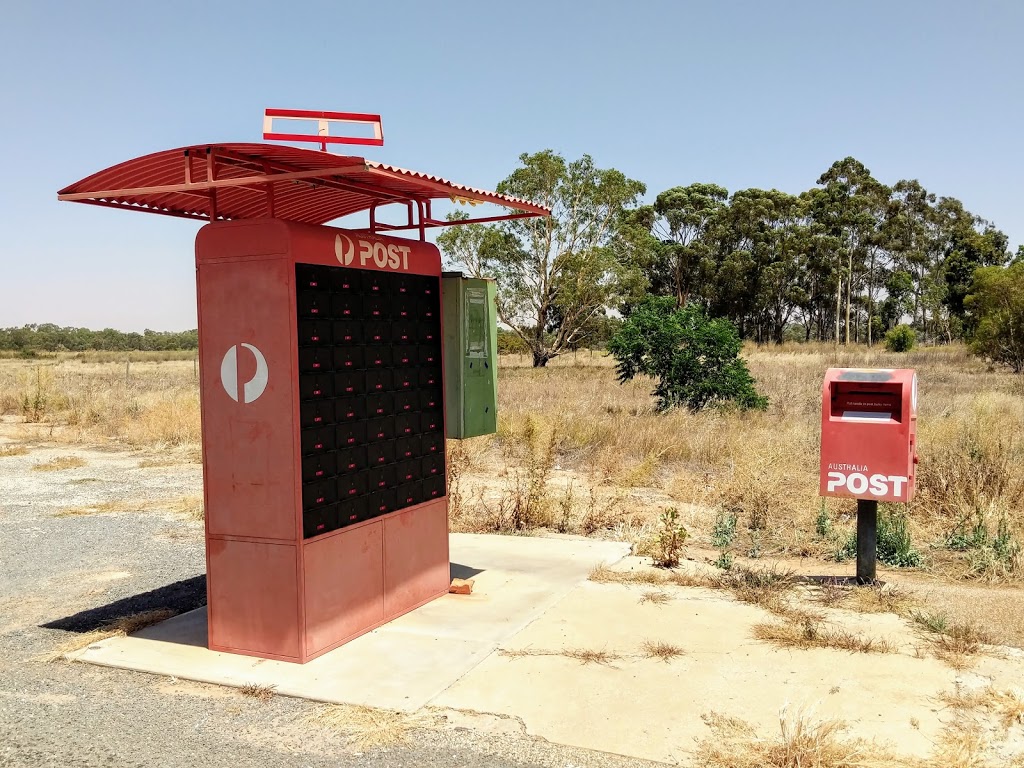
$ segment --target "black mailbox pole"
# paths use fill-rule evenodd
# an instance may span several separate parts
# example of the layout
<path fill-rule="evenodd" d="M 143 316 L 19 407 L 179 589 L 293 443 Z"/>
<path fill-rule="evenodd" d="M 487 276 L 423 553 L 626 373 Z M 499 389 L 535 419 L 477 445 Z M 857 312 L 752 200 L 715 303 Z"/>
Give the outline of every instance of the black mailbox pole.
<path fill-rule="evenodd" d="M 878 504 L 877 500 L 857 499 L 857 552 L 856 575 L 858 584 L 870 584 L 876 581 L 877 535 L 877 512 Z"/>

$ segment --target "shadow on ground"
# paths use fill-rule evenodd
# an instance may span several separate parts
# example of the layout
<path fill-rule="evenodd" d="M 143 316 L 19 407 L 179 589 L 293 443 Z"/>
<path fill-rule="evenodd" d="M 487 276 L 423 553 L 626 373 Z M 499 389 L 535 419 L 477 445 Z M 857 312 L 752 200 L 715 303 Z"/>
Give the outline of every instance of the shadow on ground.
<path fill-rule="evenodd" d="M 483 569 L 476 568 L 452 562 L 450 565 L 450 579 L 470 579 L 483 572 Z"/>
<path fill-rule="evenodd" d="M 111 603 L 79 612 L 41 625 L 44 628 L 80 633 L 93 631 L 119 618 L 151 610 L 167 609 L 179 613 L 184 613 L 206 605 L 206 574 L 201 574 L 194 577 L 169 584 L 160 588 L 121 599 Z"/>

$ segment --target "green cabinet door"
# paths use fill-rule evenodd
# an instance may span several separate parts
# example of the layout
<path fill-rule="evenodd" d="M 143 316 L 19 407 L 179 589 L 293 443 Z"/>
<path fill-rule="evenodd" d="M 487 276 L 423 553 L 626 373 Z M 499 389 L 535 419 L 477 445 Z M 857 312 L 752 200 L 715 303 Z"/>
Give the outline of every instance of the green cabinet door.
<path fill-rule="evenodd" d="M 497 383 L 496 368 L 497 329 L 495 303 L 496 287 L 493 280 L 463 277 L 461 273 L 442 273 L 442 310 L 445 380 L 446 434 L 448 438 L 459 439 L 495 433 L 497 425 Z"/>

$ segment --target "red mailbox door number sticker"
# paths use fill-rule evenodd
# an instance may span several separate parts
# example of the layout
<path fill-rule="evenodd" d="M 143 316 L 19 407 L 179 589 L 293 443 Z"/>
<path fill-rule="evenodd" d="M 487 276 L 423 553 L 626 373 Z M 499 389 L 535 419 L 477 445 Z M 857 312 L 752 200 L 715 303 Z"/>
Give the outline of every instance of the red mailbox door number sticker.
<path fill-rule="evenodd" d="M 842 464 L 830 463 L 827 468 L 827 491 L 831 493 L 844 489 L 858 496 L 864 495 L 880 497 L 891 495 L 900 496 L 909 481 L 909 477 L 893 475 L 873 474 L 869 472 L 867 465 Z"/>
<path fill-rule="evenodd" d="M 252 403 L 262 395 L 267 387 L 269 376 L 268 366 L 264 355 L 256 346 L 246 343 L 229 347 L 223 358 L 220 371 L 222 386 L 232 400 L 239 402 L 239 383 L 238 346 L 245 348 L 254 356 L 256 365 L 255 371 L 251 379 L 242 383 L 242 402 L 246 404 Z"/>
<path fill-rule="evenodd" d="M 366 268 L 372 263 L 379 269 L 384 269 L 408 271 L 409 267 L 409 256 L 411 249 L 407 246 L 391 243 L 373 242 L 358 238 L 353 238 L 345 234 L 337 234 L 335 240 L 335 252 L 338 262 L 345 266 L 352 266 L 354 262 L 358 262 L 357 267 Z"/>

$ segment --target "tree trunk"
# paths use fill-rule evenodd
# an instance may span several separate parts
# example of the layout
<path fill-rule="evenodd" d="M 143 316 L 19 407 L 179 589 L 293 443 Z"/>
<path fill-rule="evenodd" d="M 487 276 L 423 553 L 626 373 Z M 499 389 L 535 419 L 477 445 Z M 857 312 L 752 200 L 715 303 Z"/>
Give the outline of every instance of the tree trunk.
<path fill-rule="evenodd" d="M 551 356 L 547 351 L 541 350 L 533 350 L 533 367 L 545 367 L 547 363 L 551 358 Z"/>
<path fill-rule="evenodd" d="M 848 258 L 847 292 L 846 299 L 845 322 L 845 343 L 848 347 L 850 343 L 851 305 L 852 297 L 852 250 Z"/>
<path fill-rule="evenodd" d="M 840 280 L 837 285 L 836 305 L 835 328 L 835 343 L 837 348 L 841 341 L 840 333 L 841 311 L 842 285 L 842 281 Z"/>

